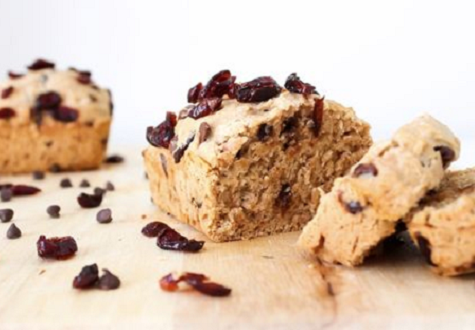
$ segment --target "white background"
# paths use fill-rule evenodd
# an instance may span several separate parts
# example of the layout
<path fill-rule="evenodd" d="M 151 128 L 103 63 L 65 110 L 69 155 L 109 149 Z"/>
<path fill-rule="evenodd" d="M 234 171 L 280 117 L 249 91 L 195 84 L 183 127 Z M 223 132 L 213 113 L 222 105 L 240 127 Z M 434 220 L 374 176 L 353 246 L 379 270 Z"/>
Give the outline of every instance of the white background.
<path fill-rule="evenodd" d="M 315 84 L 321 94 L 355 108 L 359 116 L 371 122 L 375 138 L 387 137 L 398 126 L 422 112 L 428 112 L 445 122 L 464 139 L 474 138 L 475 110 L 475 5 L 468 1 L 305 1 L 301 0 L 281 1 L 240 0 L 236 1 L 214 1 L 24 0 L 0 0 L 0 73 L 10 70 L 20 71 L 34 59 L 41 56 L 55 61 L 59 67 L 73 66 L 93 71 L 96 82 L 113 90 L 116 108 L 112 137 L 113 144 L 146 144 L 144 137 L 145 126 L 159 124 L 166 110 L 178 110 L 185 105 L 187 89 L 199 81 L 205 81 L 218 70 L 228 68 L 243 81 L 262 75 L 271 75 L 282 84 L 289 73 L 296 72 L 305 80 Z"/>

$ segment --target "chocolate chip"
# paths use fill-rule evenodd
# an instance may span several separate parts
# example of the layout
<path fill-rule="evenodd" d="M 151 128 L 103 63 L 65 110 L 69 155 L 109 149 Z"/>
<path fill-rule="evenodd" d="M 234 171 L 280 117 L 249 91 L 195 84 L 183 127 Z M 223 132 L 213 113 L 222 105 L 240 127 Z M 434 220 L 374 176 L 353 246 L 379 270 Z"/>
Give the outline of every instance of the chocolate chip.
<path fill-rule="evenodd" d="M 90 187 L 90 184 L 88 180 L 85 179 L 81 180 L 79 187 L 80 186 L 82 188 L 86 188 Z"/>
<path fill-rule="evenodd" d="M 211 127 L 208 123 L 204 122 L 202 122 L 199 127 L 199 144 L 200 144 L 208 139 L 212 132 L 212 128 Z"/>
<path fill-rule="evenodd" d="M 50 216 L 50 218 L 55 219 L 61 218 L 60 217 L 60 206 L 56 205 L 51 205 L 47 207 L 47 212 Z"/>
<path fill-rule="evenodd" d="M 172 155 L 176 163 L 179 163 L 185 152 L 193 141 L 195 137 L 195 135 L 193 135 L 189 137 L 182 145 L 172 152 Z"/>
<path fill-rule="evenodd" d="M 264 141 L 268 139 L 273 133 L 273 126 L 271 125 L 265 124 L 261 124 L 258 128 L 257 135 L 257 139 L 260 141 Z"/>
<path fill-rule="evenodd" d="M 101 196 L 105 195 L 106 191 L 105 189 L 99 187 L 95 187 L 97 188 L 94 188 L 94 195 L 101 195 Z"/>
<path fill-rule="evenodd" d="M 115 190 L 115 186 L 113 185 L 111 181 L 108 181 L 106 184 L 106 190 L 110 191 L 114 191 Z"/>
<path fill-rule="evenodd" d="M 109 155 L 104 161 L 105 163 L 114 164 L 120 163 L 124 162 L 124 157 L 123 157 L 119 155 Z"/>
<path fill-rule="evenodd" d="M 97 264 L 93 264 L 91 265 L 87 265 L 82 268 L 80 273 L 74 278 L 73 283 L 73 287 L 77 289 L 83 289 L 92 288 L 97 282 L 99 278 L 98 273 L 98 269 Z"/>
<path fill-rule="evenodd" d="M 27 67 L 30 70 L 34 70 L 49 69 L 49 68 L 53 69 L 55 68 L 55 64 L 46 60 L 39 58 L 41 59 L 38 59 L 32 64 Z"/>
<path fill-rule="evenodd" d="M 318 136 L 320 132 L 321 128 L 323 124 L 323 120 L 324 102 L 324 98 L 320 98 L 322 99 L 318 99 L 315 101 L 314 110 L 314 117 L 313 119 L 315 123 L 315 129 L 314 127 L 315 136 Z"/>
<path fill-rule="evenodd" d="M 33 179 L 36 180 L 41 180 L 45 178 L 45 173 L 41 171 L 33 171 L 32 174 Z"/>
<path fill-rule="evenodd" d="M 108 207 L 107 209 L 103 209 L 98 212 L 96 216 L 96 219 L 98 223 L 105 224 L 110 223 L 112 220 L 111 210 Z"/>
<path fill-rule="evenodd" d="M 358 201 L 350 201 L 349 203 L 345 203 L 344 205 L 346 210 L 351 213 L 354 214 L 355 214 L 359 213 L 363 211 L 363 207 L 361 205 Z"/>
<path fill-rule="evenodd" d="M 429 241 L 423 236 L 418 232 L 414 233 L 414 237 L 415 237 L 420 250 L 422 255 L 427 263 L 432 266 L 435 266 L 431 259 L 431 245 Z"/>
<path fill-rule="evenodd" d="M 63 178 L 60 182 L 60 187 L 63 188 L 68 188 L 73 187 L 71 180 L 68 178 Z"/>
<path fill-rule="evenodd" d="M 4 223 L 9 222 L 11 221 L 14 215 L 14 211 L 11 209 L 0 209 L 0 221 Z"/>
<path fill-rule="evenodd" d="M 113 290 L 118 289 L 121 283 L 119 278 L 108 270 L 107 269 L 103 269 L 103 274 L 99 279 L 98 284 L 98 288 L 102 290 Z"/>
<path fill-rule="evenodd" d="M 436 151 L 440 152 L 444 169 L 448 168 L 450 164 L 456 157 L 455 151 L 452 149 L 446 146 L 436 146 L 435 148 L 434 146 L 434 151 Z"/>
<path fill-rule="evenodd" d="M 378 175 L 378 171 L 374 164 L 370 163 L 361 163 L 354 169 L 353 173 L 353 177 L 355 177 L 356 178 L 361 176 L 362 175 L 367 175 L 374 177 Z"/>
<path fill-rule="evenodd" d="M 290 205 L 292 194 L 291 188 L 289 184 L 283 184 L 282 187 L 278 197 L 278 202 L 281 207 L 286 208 Z"/>
<path fill-rule="evenodd" d="M 78 203 L 81 207 L 86 208 L 93 208 L 98 207 L 101 203 L 103 198 L 102 194 L 92 194 L 81 193 L 77 198 Z"/>
<path fill-rule="evenodd" d="M 21 237 L 22 233 L 20 229 L 14 224 L 11 224 L 7 231 L 7 233 L 6 235 L 8 239 L 17 239 Z"/>
<path fill-rule="evenodd" d="M 50 172 L 57 173 L 61 172 L 61 166 L 60 168 L 59 164 L 55 164 L 57 163 L 54 164 L 53 163 L 49 169 Z"/>
<path fill-rule="evenodd" d="M 13 93 L 14 89 L 11 85 L 10 87 L 3 89 L 1 93 L 1 97 L 2 99 L 6 99 Z"/>
<path fill-rule="evenodd" d="M 11 200 L 13 194 L 11 188 L 2 188 L 0 192 L 0 198 L 2 201 L 3 202 L 7 202 Z"/>
<path fill-rule="evenodd" d="M 286 119 L 285 119 L 283 123 L 282 128 L 281 135 L 288 133 L 292 133 L 297 128 L 298 124 L 298 119 L 295 117 L 290 117 Z"/>

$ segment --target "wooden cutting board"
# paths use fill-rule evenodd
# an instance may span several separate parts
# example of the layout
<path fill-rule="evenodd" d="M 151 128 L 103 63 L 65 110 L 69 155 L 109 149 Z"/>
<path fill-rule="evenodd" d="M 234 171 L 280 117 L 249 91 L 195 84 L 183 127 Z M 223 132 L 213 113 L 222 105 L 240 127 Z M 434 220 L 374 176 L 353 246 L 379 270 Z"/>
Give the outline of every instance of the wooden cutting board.
<path fill-rule="evenodd" d="M 431 273 L 413 247 L 407 244 L 392 249 L 383 256 L 374 258 L 363 267 L 355 269 L 339 267 L 322 268 L 305 258 L 295 245 L 298 232 L 248 241 L 216 244 L 207 241 L 201 253 L 191 254 L 161 250 L 155 244 L 155 240 L 144 237 L 139 230 L 153 219 L 167 222 L 189 238 L 205 239 L 200 233 L 168 217 L 151 204 L 139 149 L 123 151 L 126 163 L 108 166 L 95 172 L 48 174 L 44 181 L 33 181 L 30 176 L 2 177 L 0 182 L 34 184 L 44 189 L 39 195 L 14 199 L 0 205 L 15 210 L 14 223 L 22 230 L 23 236 L 17 240 L 7 240 L 5 234 L 9 224 L 0 223 L 0 329 L 126 328 L 177 329 L 187 328 L 200 329 L 266 328 L 275 329 L 360 328 L 365 329 L 395 328 L 399 329 L 422 328 L 475 328 L 475 277 L 441 278 Z M 167 293 L 159 289 L 158 278 L 172 271 L 189 271 L 207 274 L 214 280 L 234 289 L 228 298 L 212 298 L 193 292 Z M 123 285 L 116 291 L 80 291 L 72 289 L 72 281 L 83 265 L 97 263 L 100 268 L 107 268 L 120 277 Z M 109 179 L 116 185 L 116 191 L 108 192 L 101 207 L 110 207 L 113 212 L 113 223 L 100 225 L 94 218 L 98 209 L 86 210 L 77 206 L 76 197 L 81 191 L 93 190 L 78 188 L 79 180 L 87 178 L 93 186 L 104 186 Z M 80 249 L 75 257 L 66 261 L 44 261 L 37 256 L 36 242 L 40 234 L 51 236 L 73 235 Z M 49 204 L 61 204 L 62 214 L 60 220 L 49 219 L 45 210 Z M 76 187 L 64 189 L 59 187 L 59 180 L 70 177 Z"/>

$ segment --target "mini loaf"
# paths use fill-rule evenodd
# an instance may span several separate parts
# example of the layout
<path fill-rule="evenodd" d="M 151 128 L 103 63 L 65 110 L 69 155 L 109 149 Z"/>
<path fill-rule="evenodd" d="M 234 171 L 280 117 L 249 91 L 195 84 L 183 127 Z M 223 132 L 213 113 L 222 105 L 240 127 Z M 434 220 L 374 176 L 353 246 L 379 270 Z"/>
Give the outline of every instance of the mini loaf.
<path fill-rule="evenodd" d="M 112 102 L 109 90 L 100 88 L 93 83 L 90 72 L 73 69 L 65 70 L 56 70 L 54 64 L 44 60 L 38 60 L 28 67 L 28 72 L 24 74 L 9 73 L 9 79 L 0 84 L 0 155 L 0 173 L 16 173 L 33 171 L 60 170 L 85 170 L 99 167 L 106 151 L 112 112 Z"/>
<path fill-rule="evenodd" d="M 228 70 L 224 70 L 215 75 L 205 86 L 199 84 L 189 91 L 188 100 L 191 104 L 177 115 L 168 112 L 166 121 L 157 126 L 148 128 L 147 137 L 151 145 L 143 153 L 150 184 L 153 202 L 180 220 L 193 226 L 217 242 L 246 239 L 301 229 L 312 217 L 318 206 L 321 190 L 329 190 L 334 179 L 344 174 L 368 149 L 372 142 L 369 132 L 369 125 L 356 117 L 354 111 L 335 102 L 323 99 L 311 85 L 304 83 L 293 73 L 282 88 L 271 77 L 261 77 L 246 83 L 238 84 Z"/>
<path fill-rule="evenodd" d="M 315 218 L 304 228 L 298 243 L 322 261 L 353 266 L 361 264 L 364 260 L 382 240 L 394 233 L 397 225 L 424 196 L 429 191 L 438 188 L 450 163 L 458 158 L 460 147 L 459 141 L 447 127 L 428 115 L 424 115 L 399 129 L 390 140 L 375 143 L 368 152 L 352 169 L 345 177 L 337 179 L 330 193 L 324 195 Z"/>

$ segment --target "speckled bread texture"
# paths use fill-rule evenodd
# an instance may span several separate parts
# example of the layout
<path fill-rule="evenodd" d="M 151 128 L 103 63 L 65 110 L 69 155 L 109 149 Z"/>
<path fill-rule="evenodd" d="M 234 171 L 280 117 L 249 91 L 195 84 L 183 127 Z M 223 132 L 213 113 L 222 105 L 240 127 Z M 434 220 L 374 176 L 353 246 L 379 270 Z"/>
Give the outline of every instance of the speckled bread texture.
<path fill-rule="evenodd" d="M 475 168 L 465 170 L 450 172 L 443 181 L 440 188 L 436 191 L 432 192 L 425 197 L 418 208 L 407 217 L 407 226 L 411 236 L 434 271 L 442 275 L 451 276 L 475 272 Z"/>
<path fill-rule="evenodd" d="M 284 91 L 278 97 L 259 103 L 240 103 L 234 100 L 223 100 L 223 109 L 210 116 L 196 120 L 189 118 L 179 120 L 176 129 L 180 144 L 196 133 L 201 123 L 206 122 L 211 126 L 212 134 L 203 144 L 195 138 L 179 163 L 175 162 L 169 150 L 150 146 L 144 153 L 145 163 L 150 182 L 153 202 L 182 221 L 195 227 L 213 240 L 219 242 L 246 239 L 278 233 L 299 230 L 311 219 L 319 203 L 320 189 L 328 190 L 335 178 L 344 174 L 368 149 L 372 142 L 369 132 L 369 125 L 356 117 L 353 110 L 332 101 L 324 101 L 317 95 L 305 96 Z M 319 134 L 315 133 L 314 113 L 316 102 L 324 102 L 322 121 Z M 271 132 L 263 138 L 258 131 L 268 124 Z"/>
<path fill-rule="evenodd" d="M 17 173 L 35 171 L 45 171 L 53 167 L 63 170 L 85 170 L 99 167 L 106 151 L 111 119 L 112 103 L 110 94 L 108 90 L 99 88 L 92 83 L 83 84 L 78 81 L 79 72 L 75 70 L 60 71 L 49 68 L 29 72 L 21 77 L 8 80 L 0 84 L 1 92 L 13 86 L 13 90 L 8 97 L 0 98 L 0 109 L 9 108 L 13 110 L 15 114 L 12 118 L 0 120 L 0 173 Z M 43 113 L 40 122 L 33 112 L 38 96 L 48 92 L 57 92 L 61 98 L 61 106 L 76 109 L 79 117 L 73 122 L 65 122 L 57 120 L 47 113 Z"/>
<path fill-rule="evenodd" d="M 425 115 L 402 127 L 396 132 L 391 140 L 375 143 L 364 157 L 354 166 L 349 174 L 336 180 L 331 192 L 323 196 L 316 216 L 304 229 L 299 239 L 299 245 L 306 249 L 323 261 L 351 266 L 359 265 L 383 239 L 394 233 L 397 222 L 411 210 L 427 192 L 438 187 L 444 176 L 444 165 L 438 147 L 447 147 L 453 151 L 452 160 L 457 159 L 459 152 L 459 142 L 447 127 L 429 116 Z"/>

